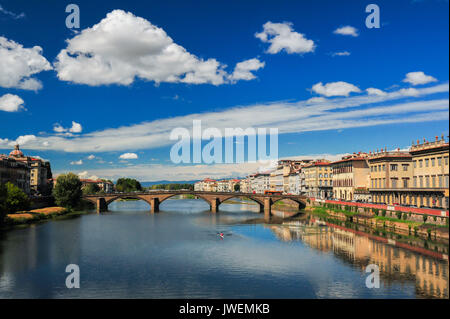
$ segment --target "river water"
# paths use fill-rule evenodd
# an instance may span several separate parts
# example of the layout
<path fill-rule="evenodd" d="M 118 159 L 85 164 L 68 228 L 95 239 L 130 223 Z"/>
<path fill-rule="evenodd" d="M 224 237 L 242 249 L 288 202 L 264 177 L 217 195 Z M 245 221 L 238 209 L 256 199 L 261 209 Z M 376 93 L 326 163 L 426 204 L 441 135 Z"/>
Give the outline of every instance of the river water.
<path fill-rule="evenodd" d="M 148 203 L 140 201 L 113 202 L 108 213 L 83 215 L 75 218 L 56 220 L 0 233 L 0 298 L 448 298 L 448 260 L 433 251 L 422 253 L 392 245 L 345 229 L 318 225 L 307 219 L 281 224 L 265 224 L 255 205 L 241 204 L 221 204 L 219 214 L 211 214 L 207 205 L 202 200 L 184 199 L 180 200 L 168 200 L 161 204 L 160 213 L 150 215 Z M 80 289 L 67 289 L 65 282 L 68 275 L 65 271 L 68 264 L 77 264 L 80 270 Z M 368 289 L 366 285 L 366 267 L 370 264 L 376 264 L 380 272 L 380 287 Z"/>

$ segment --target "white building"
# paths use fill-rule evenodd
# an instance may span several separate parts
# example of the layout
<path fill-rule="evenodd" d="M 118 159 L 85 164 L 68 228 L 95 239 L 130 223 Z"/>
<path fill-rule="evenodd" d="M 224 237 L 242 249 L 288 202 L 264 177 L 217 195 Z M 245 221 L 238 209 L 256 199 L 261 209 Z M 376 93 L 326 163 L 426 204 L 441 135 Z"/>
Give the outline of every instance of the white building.
<path fill-rule="evenodd" d="M 271 191 L 279 191 L 283 192 L 284 190 L 284 176 L 283 172 L 284 172 L 283 166 L 279 165 L 276 170 L 271 173 L 270 174 L 270 180 L 269 182 Z"/>

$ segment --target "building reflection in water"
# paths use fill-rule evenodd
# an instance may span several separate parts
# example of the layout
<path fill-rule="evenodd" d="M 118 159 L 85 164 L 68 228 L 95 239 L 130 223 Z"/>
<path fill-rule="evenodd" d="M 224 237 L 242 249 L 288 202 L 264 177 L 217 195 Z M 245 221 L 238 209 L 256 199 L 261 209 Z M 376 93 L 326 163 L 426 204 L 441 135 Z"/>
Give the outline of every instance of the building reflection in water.
<path fill-rule="evenodd" d="M 281 241 L 300 241 L 317 250 L 324 252 L 332 252 L 341 259 L 359 268 L 364 272 L 367 265 L 372 264 L 378 265 L 380 270 L 380 281 L 386 285 L 396 282 L 406 283 L 414 281 L 417 296 L 424 298 L 449 298 L 449 282 L 448 275 L 449 269 L 448 258 L 444 255 L 443 259 L 437 258 L 406 249 L 398 247 L 363 236 L 349 230 L 332 227 L 320 227 L 302 222 L 292 222 L 287 225 L 274 225 L 268 226 Z"/>

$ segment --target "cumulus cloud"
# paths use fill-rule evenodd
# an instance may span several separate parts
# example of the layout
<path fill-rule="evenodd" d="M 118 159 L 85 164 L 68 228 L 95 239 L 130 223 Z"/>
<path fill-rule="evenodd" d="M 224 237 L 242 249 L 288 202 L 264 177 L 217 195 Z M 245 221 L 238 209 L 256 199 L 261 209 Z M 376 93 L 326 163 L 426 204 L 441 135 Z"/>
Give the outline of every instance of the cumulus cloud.
<path fill-rule="evenodd" d="M 213 58 L 205 60 L 190 53 L 183 47 L 175 43 L 166 33 L 163 29 L 154 25 L 147 20 L 122 10 L 114 10 L 98 23 L 92 27 L 83 30 L 73 38 L 66 40 L 68 46 L 59 52 L 54 65 L 60 80 L 95 86 L 112 84 L 129 85 L 137 78 L 157 83 L 161 82 L 220 85 L 229 82 L 230 75 L 224 70 L 226 66 Z"/>
<path fill-rule="evenodd" d="M 138 155 L 134 153 L 124 153 L 119 156 L 120 159 L 127 159 L 125 160 L 132 159 L 137 159 L 138 157 Z"/>
<path fill-rule="evenodd" d="M 13 146 L 17 144 L 21 145 L 25 145 L 36 140 L 38 138 L 34 135 L 22 135 L 24 136 L 20 136 L 14 141 L 9 142 L 9 146 Z"/>
<path fill-rule="evenodd" d="M 92 154 L 87 157 L 88 160 L 92 160 L 96 158 L 95 155 Z"/>
<path fill-rule="evenodd" d="M 252 72 L 252 71 L 256 71 L 265 66 L 265 62 L 261 62 L 259 59 L 255 58 L 243 61 L 236 64 L 234 71 L 231 76 L 231 80 L 233 81 L 242 80 L 251 80 L 256 78 L 256 77 Z"/>
<path fill-rule="evenodd" d="M 34 46 L 33 48 L 25 48 L 20 44 L 0 36 L 0 86 L 6 88 L 16 88 L 28 90 L 38 90 L 42 88 L 42 83 L 38 80 L 32 77 L 34 75 L 43 71 L 51 70 L 52 68 L 50 64 L 42 54 L 42 48 L 38 46 Z"/>
<path fill-rule="evenodd" d="M 16 112 L 24 108 L 24 102 L 19 96 L 8 93 L 0 97 L 0 111 L 12 112 Z"/>
<path fill-rule="evenodd" d="M 413 85 L 419 85 L 426 84 L 431 82 L 435 82 L 438 80 L 437 79 L 431 76 L 425 74 L 421 71 L 416 71 L 418 72 L 411 72 L 407 73 L 405 79 L 402 81 L 409 83 Z"/>
<path fill-rule="evenodd" d="M 82 165 L 83 163 L 84 162 L 80 159 L 81 160 L 75 161 L 70 162 L 71 165 Z"/>
<path fill-rule="evenodd" d="M 76 122 L 72 121 L 72 127 L 68 130 L 72 133 L 80 133 L 82 132 L 82 128 L 81 124 L 80 124 Z"/>
<path fill-rule="evenodd" d="M 63 127 L 58 123 L 54 125 L 53 130 L 58 133 L 64 133 L 68 132 L 73 133 L 80 133 L 82 132 L 82 128 L 81 124 L 74 121 L 72 121 L 72 127 L 68 128 L 65 128 Z M 67 133 L 67 134 L 71 135 L 68 133 Z"/>
<path fill-rule="evenodd" d="M 302 34 L 294 31 L 292 27 L 292 23 L 287 22 L 281 23 L 273 23 L 269 21 L 263 25 L 263 31 L 255 34 L 255 37 L 266 43 L 270 43 L 270 45 L 266 52 L 272 54 L 276 54 L 283 50 L 290 54 L 295 53 L 302 54 L 315 51 L 315 46 L 314 41 L 308 39 Z"/>
<path fill-rule="evenodd" d="M 347 96 L 351 93 L 353 92 L 358 93 L 362 91 L 359 88 L 352 84 L 346 82 L 340 81 L 336 82 L 331 82 L 324 85 L 320 82 L 312 86 L 312 91 L 318 94 L 323 95 L 328 97 L 333 96 Z"/>
<path fill-rule="evenodd" d="M 366 90 L 369 95 L 372 95 L 385 96 L 387 93 L 379 89 L 375 88 L 370 88 L 366 89 Z"/>
<path fill-rule="evenodd" d="M 345 26 L 338 28 L 332 32 L 335 34 L 344 35 L 346 35 L 356 37 L 359 35 L 357 29 L 351 26 Z"/>

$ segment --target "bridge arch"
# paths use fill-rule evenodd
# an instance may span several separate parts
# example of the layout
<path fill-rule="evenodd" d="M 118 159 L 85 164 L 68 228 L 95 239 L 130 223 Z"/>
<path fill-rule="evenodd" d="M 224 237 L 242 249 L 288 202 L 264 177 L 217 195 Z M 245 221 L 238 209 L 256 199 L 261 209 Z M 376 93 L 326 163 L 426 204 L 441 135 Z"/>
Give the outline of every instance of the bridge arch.
<path fill-rule="evenodd" d="M 157 198 L 159 198 L 159 204 L 163 203 L 166 200 L 175 196 L 184 195 L 192 195 L 199 198 L 203 200 L 209 205 L 211 206 L 211 201 L 205 197 L 204 197 L 201 195 L 199 195 L 194 192 L 190 193 L 186 193 L 180 194 L 177 193 L 164 195 Z"/>
<path fill-rule="evenodd" d="M 119 199 L 126 199 L 130 198 L 139 200 L 143 200 L 144 201 L 150 205 L 152 205 L 150 201 L 143 197 L 138 195 L 120 195 L 116 196 L 105 201 L 107 206 L 111 203 Z"/>
<path fill-rule="evenodd" d="M 303 201 L 302 200 L 290 197 L 286 197 L 282 198 L 277 198 L 272 200 L 272 204 L 273 206 L 276 202 L 284 200 L 289 200 L 297 203 L 298 205 L 299 203 L 299 209 L 302 209 L 306 207 L 306 203 Z"/>
<path fill-rule="evenodd" d="M 264 206 L 264 202 L 259 199 L 252 196 L 241 194 L 236 193 L 229 196 L 223 197 L 220 199 L 220 203 L 222 203 L 226 201 L 227 200 L 234 198 L 247 198 L 260 205 Z"/>

